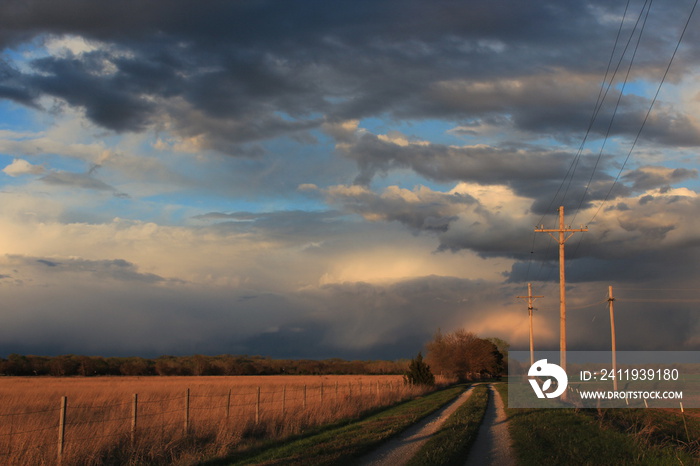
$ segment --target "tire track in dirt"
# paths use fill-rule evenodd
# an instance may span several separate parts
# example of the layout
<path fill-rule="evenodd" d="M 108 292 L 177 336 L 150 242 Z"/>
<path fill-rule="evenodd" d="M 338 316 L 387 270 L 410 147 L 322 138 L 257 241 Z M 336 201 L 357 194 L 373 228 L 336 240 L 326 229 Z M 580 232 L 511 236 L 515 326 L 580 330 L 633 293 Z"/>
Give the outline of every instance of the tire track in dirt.
<path fill-rule="evenodd" d="M 493 388 L 493 385 L 489 384 L 491 394 L 485 415 L 474 443 L 472 446 L 464 466 L 482 466 L 487 465 L 510 466 L 517 464 L 512 450 L 511 441 L 505 411 L 504 404 L 499 392 Z"/>
<path fill-rule="evenodd" d="M 360 460 L 357 464 L 364 466 L 383 466 L 387 465 L 396 466 L 405 465 L 443 424 L 471 395 L 474 387 L 470 388 L 446 406 L 410 427 L 406 430 Z"/>

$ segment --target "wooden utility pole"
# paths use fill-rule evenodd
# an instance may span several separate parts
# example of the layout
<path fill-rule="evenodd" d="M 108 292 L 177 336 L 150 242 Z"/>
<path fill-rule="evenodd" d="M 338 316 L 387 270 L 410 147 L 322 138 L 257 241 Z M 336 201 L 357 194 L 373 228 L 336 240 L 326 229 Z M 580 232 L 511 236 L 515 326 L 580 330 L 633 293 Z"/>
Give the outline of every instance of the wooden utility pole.
<path fill-rule="evenodd" d="M 528 298 L 529 327 L 529 332 L 530 354 L 530 365 L 532 366 L 534 363 L 534 355 L 533 332 L 533 300 L 537 298 L 541 298 L 545 296 L 532 296 L 532 290 L 531 283 L 528 283 L 528 296 L 517 296 L 516 298 Z"/>
<path fill-rule="evenodd" d="M 560 366 L 566 372 L 566 304 L 565 281 L 565 251 L 564 246 L 566 241 L 576 232 L 587 232 L 588 228 L 573 229 L 565 227 L 564 218 L 564 207 L 560 206 L 558 210 L 559 214 L 559 229 L 544 229 L 543 224 L 540 229 L 535 229 L 535 232 L 547 232 L 559 245 L 559 260 L 560 282 Z M 557 238 L 551 233 L 559 233 Z M 565 233 L 569 233 L 568 237 Z"/>
<path fill-rule="evenodd" d="M 613 293 L 613 287 L 609 285 L 609 298 L 608 298 L 610 313 L 611 331 L 612 353 L 612 368 L 614 376 L 613 379 L 613 387 L 616 392 L 618 389 L 617 365 L 616 360 L 616 337 L 614 317 L 614 308 L 613 304 L 614 300 Z"/>

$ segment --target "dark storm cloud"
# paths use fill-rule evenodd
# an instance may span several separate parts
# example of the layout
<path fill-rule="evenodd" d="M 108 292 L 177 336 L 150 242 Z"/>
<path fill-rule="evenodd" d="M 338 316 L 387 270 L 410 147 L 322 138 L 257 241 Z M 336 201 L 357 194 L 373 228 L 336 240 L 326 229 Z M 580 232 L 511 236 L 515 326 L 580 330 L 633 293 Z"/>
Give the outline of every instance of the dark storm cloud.
<path fill-rule="evenodd" d="M 250 160 L 204 156 L 181 169 L 197 172 L 213 192 L 243 193 L 253 205 L 293 205 L 293 188 L 330 203 L 340 211 L 214 212 L 193 218 L 207 224 L 179 229 L 136 222 L 107 235 L 86 224 L 37 224 L 36 245 L 31 256 L 10 256 L 0 281 L 7 310 L 0 338 L 12 350 L 135 354 L 255 352 L 295 357 L 403 357 L 414 354 L 437 327 L 516 335 L 523 323 L 503 314 L 536 268 L 544 273 L 535 279 L 550 283 L 557 278 L 556 248 L 538 247 L 550 239 L 542 234 L 530 262 L 536 216 L 553 211 L 555 194 L 566 191 L 567 217 L 605 198 L 609 201 L 580 243 L 570 242 L 568 276 L 575 287 L 602 280 L 650 284 L 695 276 L 698 253 L 697 199 L 672 192 L 672 185 L 697 176 L 695 170 L 644 166 L 624 174 L 612 189 L 618 165 L 609 155 L 637 134 L 650 103 L 648 96 L 662 75 L 692 2 L 655 2 L 630 76 L 633 81 L 616 107 L 626 64 L 624 60 L 594 124 L 589 141 L 607 134 L 616 137 L 599 160 L 590 148 L 577 161 L 574 148 L 558 149 L 560 141 L 574 146 L 587 129 L 625 2 L 594 1 L 450 0 L 362 0 L 338 3 L 324 0 L 154 1 L 30 0 L 0 2 L 0 97 L 26 106 L 76 109 L 94 124 L 115 132 L 154 132 L 165 159 L 168 148 L 196 153 L 212 150 Z M 368 267 L 397 257 L 383 250 L 400 249 L 401 259 L 424 253 L 423 245 L 437 250 L 431 262 L 466 249 L 491 260 L 483 262 L 467 253 L 464 267 L 447 266 L 441 271 L 473 277 L 504 273 L 505 284 L 405 272 L 415 278 L 365 284 L 363 267 L 342 262 L 357 257 Z M 662 95 L 642 132 L 644 142 L 673 147 L 700 145 L 699 124 L 677 103 L 664 102 Z M 453 134 L 470 138 L 461 147 L 422 141 L 437 135 L 379 134 L 378 126 L 406 128 L 426 118 L 447 120 Z M 693 321 L 684 307 L 679 318 L 647 317 L 636 338 L 652 338 L 654 327 L 663 328 L 662 346 L 692 340 Z M 123 195 L 93 173 L 77 174 L 45 168 L 40 181 L 55 186 Z M 681 83 L 700 62 L 700 31 L 695 17 L 666 82 Z M 102 237 L 86 241 L 91 260 L 47 252 L 83 230 Z M 396 185 L 376 193 L 370 187 L 383 174 L 396 175 L 404 183 L 429 180 L 433 186 L 405 190 Z M 643 2 L 635 0 L 621 33 L 625 43 Z M 148 151 L 144 138 L 120 138 L 125 151 Z M 230 196 L 204 209 L 244 209 Z M 432 236 L 428 241 L 405 241 L 402 228 Z M 122 162 L 132 177 L 141 169 L 136 156 Z M 29 150 L 29 141 L 17 155 L 54 154 L 52 150 Z M 603 334 L 581 316 L 576 323 L 596 335 Z M 202 197 L 181 201 L 192 209 L 202 208 Z M 289 197 L 252 199 L 262 191 Z M 168 198 L 166 211 L 174 208 L 166 192 L 146 199 Z M 174 270 L 192 281 L 165 278 Z M 25 174 L 31 166 L 24 165 L 6 173 Z M 227 161 L 210 170 L 204 167 L 214 159 Z M 21 204 L 22 219 L 33 204 Z M 87 124 L 77 136 L 95 131 Z M 337 143 L 335 159 L 328 135 Z M 62 40 L 75 46 L 60 51 Z M 115 143 L 108 134 L 105 148 Z"/>
<path fill-rule="evenodd" d="M 246 289 L 214 288 L 179 283 L 139 271 L 135 264 L 123 260 L 49 259 L 21 256 L 6 256 L 4 265 L 13 269 L 12 275 L 42 286 L 31 287 L 18 283 L 1 283 L 6 305 L 14 310 L 7 314 L 0 332 L 5 350 L 32 348 L 26 352 L 45 354 L 78 353 L 156 356 L 160 354 L 222 353 L 259 354 L 287 357 L 399 358 L 416 353 L 438 327 L 446 328 L 461 320 L 467 296 L 473 307 L 472 317 L 485 318 L 489 311 L 483 306 L 489 295 L 481 282 L 448 277 L 427 276 L 387 285 L 352 282 L 332 284 L 279 294 Z M 39 260 L 56 264 L 50 268 Z"/>
<path fill-rule="evenodd" d="M 622 175 L 623 180 L 632 184 L 632 189 L 639 191 L 643 191 L 672 185 L 691 178 L 698 178 L 698 170 L 681 168 L 673 169 L 663 167 L 645 166 Z"/>
<path fill-rule="evenodd" d="M 416 231 L 432 231 L 443 232 L 449 229 L 450 223 L 458 219 L 458 215 L 464 212 L 467 208 L 476 204 L 476 200 L 469 195 L 440 193 L 431 191 L 425 188 L 414 191 L 402 190 L 395 187 L 389 188 L 381 195 L 364 188 L 356 187 L 338 187 L 330 188 L 325 191 L 328 202 L 342 206 L 343 210 L 359 214 L 370 220 L 396 221 Z"/>
<path fill-rule="evenodd" d="M 30 87 L 39 90 L 43 93 L 63 99 L 72 106 L 85 109 L 87 117 L 99 125 L 116 131 L 141 130 L 147 126 L 149 116 L 155 109 L 146 99 L 140 98 L 133 92 L 146 91 L 143 86 L 129 81 L 128 77 L 117 76 L 111 77 L 103 75 L 101 61 L 108 59 L 102 52 L 98 54 L 88 54 L 83 60 L 47 58 L 35 60 L 32 67 L 39 73 L 25 78 Z"/>
<path fill-rule="evenodd" d="M 441 182 L 464 181 L 474 181 L 486 184 L 503 184 L 517 180 L 528 180 L 540 182 L 544 179 L 562 180 L 573 155 L 557 151 L 548 151 L 543 149 L 529 148 L 477 146 L 457 147 L 438 144 L 420 144 L 400 145 L 372 134 L 363 133 L 354 144 L 344 146 L 342 150 L 347 157 L 356 160 L 361 172 L 355 182 L 361 184 L 368 184 L 376 174 L 385 174 L 392 169 L 401 168 L 409 168 L 429 179 Z"/>
<path fill-rule="evenodd" d="M 331 284 L 303 291 L 299 294 L 313 310 L 327 302 L 336 303 L 333 308 L 314 313 L 317 322 L 324 327 L 322 336 L 312 339 L 324 345 L 331 345 L 348 353 L 366 352 L 368 348 L 385 348 L 393 357 L 398 347 L 406 351 L 407 338 L 415 337 L 413 345 L 409 346 L 408 355 L 420 351 L 423 344 L 440 328 L 450 328 L 457 323 L 474 323 L 488 317 L 491 310 L 487 304 L 493 297 L 493 288 L 483 282 L 450 277 L 426 276 L 409 279 L 386 285 L 361 282 L 350 282 Z"/>
<path fill-rule="evenodd" d="M 437 1 L 359 1 L 339 6 L 325 1 L 284 2 L 252 1 L 228 2 L 111 2 L 105 4 L 82 0 L 5 2 L 0 7 L 0 47 L 11 48 L 50 37 L 81 36 L 98 48 L 82 54 L 37 58 L 29 63 L 30 71 L 4 64 L 0 74 L 0 96 L 34 106 L 42 95 L 51 95 L 85 111 L 86 116 L 99 125 L 117 131 L 138 131 L 165 126 L 183 137 L 201 137 L 201 147 L 235 155 L 247 155 L 239 145 L 278 136 L 302 134 L 327 122 L 389 114 L 399 118 L 438 118 L 461 119 L 508 117 L 517 127 L 540 134 L 580 132 L 585 126 L 606 59 L 600 53 L 611 49 L 622 7 L 605 2 Z M 669 117 L 650 122 L 649 136 L 662 142 L 680 131 L 689 145 L 700 142 L 696 126 L 677 110 L 669 109 Z M 673 43 L 673 35 L 648 35 L 644 44 L 656 53 L 637 58 L 641 70 L 663 67 L 664 53 Z M 686 13 L 683 5 L 664 5 L 666 15 L 651 15 L 649 29 L 679 29 L 676 19 Z M 644 105 L 623 104 L 622 112 L 640 120 Z M 631 20 L 624 30 L 630 32 Z"/>
<path fill-rule="evenodd" d="M 629 260 L 627 272 L 620 270 L 621 278 L 638 276 L 642 271 L 632 266 L 641 254 L 656 254 L 653 262 L 662 262 L 679 248 L 696 247 L 698 242 L 691 224 L 696 217 L 699 201 L 686 193 L 674 194 L 671 186 L 698 175 L 695 170 L 647 166 L 628 172 L 614 186 L 611 177 L 589 183 L 585 177 L 566 187 L 556 178 L 564 176 L 565 165 L 559 161 L 559 154 L 523 153 L 516 151 L 496 151 L 492 148 L 475 148 L 475 155 L 466 149 L 414 145 L 404 146 L 389 143 L 382 163 L 386 166 L 408 166 L 425 175 L 421 166 L 422 160 L 428 160 L 433 164 L 428 168 L 450 180 L 475 182 L 489 178 L 489 173 L 494 173 L 491 184 L 508 186 L 525 199 L 536 199 L 533 205 L 524 204 L 522 212 L 508 207 L 510 197 L 505 198 L 500 207 L 489 206 L 468 194 L 438 192 L 422 186 L 411 191 L 392 186 L 379 194 L 362 185 L 329 187 L 323 191 L 327 201 L 347 211 L 362 215 L 366 219 L 398 222 L 417 232 L 437 233 L 439 251 L 471 250 L 483 257 L 506 257 L 518 259 L 551 260 L 546 257 L 527 257 L 534 246 L 533 237 L 536 219 L 526 214 L 554 212 L 551 200 L 557 189 L 567 188 L 570 196 L 567 202 L 568 221 L 575 222 L 574 228 L 583 228 L 585 222 L 590 222 L 591 211 L 586 211 L 592 200 L 607 199 L 605 211 L 594 221 L 579 254 L 596 260 L 587 265 L 588 274 L 584 280 L 593 280 L 605 274 L 599 268 L 611 267 L 609 261 Z M 682 276 L 692 273 L 671 260 L 665 274 Z M 538 179 L 534 173 L 539 167 L 545 173 L 548 168 L 553 172 L 551 179 Z M 382 151 L 357 150 L 363 157 L 372 158 Z M 511 280 L 522 280 L 522 275 L 515 273 L 510 276 Z M 587 194 L 587 202 L 579 202 L 585 190 Z M 481 150 L 492 156 L 480 158 Z M 576 218 L 578 210 L 587 216 Z M 377 144 L 386 143 L 372 136 Z M 633 197 L 643 192 L 648 193 L 638 198 Z M 594 161 L 581 161 L 586 166 Z M 499 195 L 494 191 L 490 200 Z"/>
<path fill-rule="evenodd" d="M 13 68 L 4 60 L 0 59 L 0 98 L 8 99 L 29 106 L 34 106 L 33 100 L 38 96 L 21 81 L 23 77 L 21 73 Z"/>
<path fill-rule="evenodd" d="M 383 175 L 395 169 L 409 168 L 428 179 L 439 182 L 471 182 L 486 185 L 502 185 L 510 187 L 517 195 L 533 199 L 532 211 L 541 214 L 549 211 L 552 198 L 564 188 L 571 195 L 565 205 L 577 209 L 585 191 L 587 200 L 581 207 L 588 207 L 590 202 L 608 197 L 613 187 L 613 177 L 604 173 L 610 158 L 593 155 L 581 156 L 576 164 L 576 170 L 571 169 L 577 157 L 572 153 L 523 144 L 504 144 L 498 147 L 482 145 L 460 147 L 426 143 L 402 144 L 369 133 L 363 132 L 352 142 L 343 143 L 340 150 L 347 157 L 357 162 L 360 172 L 354 182 L 367 186 L 376 175 Z M 622 182 L 614 187 L 612 198 L 630 193 L 628 188 Z"/>
<path fill-rule="evenodd" d="M 695 197 L 669 195 L 664 188 L 653 195 L 642 196 L 631 208 L 625 203 L 615 204 L 607 208 L 603 218 L 598 217 L 589 227 L 587 233 L 578 233 L 567 242 L 567 282 L 578 283 L 604 281 L 643 288 L 640 283 L 655 283 L 650 288 L 657 287 L 661 289 L 681 288 L 691 290 L 696 288 L 693 283 L 700 254 L 700 242 L 695 231 L 697 214 L 700 204 Z M 521 251 L 533 250 L 533 254 L 523 254 L 506 275 L 508 282 L 546 281 L 551 283 L 559 279 L 557 245 L 542 233 L 540 237 Z M 470 246 L 465 239 L 463 246 Z M 533 242 L 532 232 L 528 239 Z"/>
<path fill-rule="evenodd" d="M 460 80 L 435 84 L 429 97 L 424 101 L 434 106 L 436 116 L 445 117 L 447 113 L 454 112 L 454 118 L 467 118 L 486 121 L 491 120 L 534 134 L 547 134 L 564 141 L 579 140 L 587 130 L 590 137 L 621 136 L 634 138 L 644 122 L 642 137 L 656 143 L 683 146 L 695 146 L 700 144 L 700 127 L 692 117 L 658 101 L 647 119 L 647 113 L 651 103 L 649 99 L 631 94 L 621 98 L 618 90 L 612 89 L 605 93 L 606 98 L 595 112 L 596 118 L 590 122 L 599 90 L 599 77 L 591 75 L 577 75 L 569 71 L 552 70 L 539 75 L 476 81 Z"/>

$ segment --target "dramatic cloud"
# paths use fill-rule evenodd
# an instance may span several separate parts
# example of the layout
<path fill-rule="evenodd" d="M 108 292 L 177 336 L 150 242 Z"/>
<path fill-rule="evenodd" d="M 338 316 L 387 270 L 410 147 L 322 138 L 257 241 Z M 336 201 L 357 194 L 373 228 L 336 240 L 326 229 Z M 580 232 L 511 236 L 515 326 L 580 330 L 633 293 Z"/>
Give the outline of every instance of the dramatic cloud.
<path fill-rule="evenodd" d="M 654 166 L 643 166 L 638 169 L 624 174 L 623 179 L 627 182 L 632 184 L 632 189 L 643 191 L 669 186 L 673 184 L 677 184 L 691 178 L 697 178 L 698 174 L 697 169 L 688 169 L 682 168 L 672 169 L 664 167 Z"/>
<path fill-rule="evenodd" d="M 379 195 L 361 186 L 335 186 L 326 191 L 329 202 L 342 205 L 345 210 L 358 213 L 368 220 L 397 221 L 415 230 L 436 231 L 448 231 L 451 222 L 458 219 L 458 214 L 465 212 L 465 207 L 476 204 L 476 200 L 470 196 L 464 196 L 457 193 L 451 194 L 436 193 L 424 187 L 417 190 L 411 191 L 392 186 L 386 189 L 384 193 Z"/>
<path fill-rule="evenodd" d="M 428 7 L 416 2 L 383 2 L 345 6 L 342 13 L 327 3 L 309 0 L 302 6 L 260 2 L 200 5 L 195 11 L 184 2 L 173 2 L 165 15 L 160 4 L 119 3 L 105 7 L 84 1 L 71 0 L 62 2 L 30 1 L 20 7 L 9 3 L 0 9 L 1 45 L 14 48 L 34 38 L 46 41 L 53 55 L 33 58 L 21 69 L 6 60 L 2 76 L 2 95 L 23 104 L 39 105 L 39 96 L 48 95 L 84 110 L 86 116 L 100 126 L 117 131 L 135 131 L 161 126 L 187 138 L 201 138 L 201 149 L 212 149 L 237 156 L 240 144 L 280 135 L 304 132 L 322 124 L 325 119 L 349 119 L 389 113 L 401 118 L 480 118 L 506 113 L 517 127 L 540 134 L 584 131 L 607 59 L 598 51 L 611 49 L 618 25 L 608 19 L 621 13 L 617 6 L 604 2 L 523 5 L 516 1 L 503 2 L 497 9 L 484 2 L 437 2 Z M 697 124 L 670 108 L 650 123 L 650 137 L 669 139 L 686 132 L 685 144 L 698 144 Z M 645 98 L 624 102 L 618 120 L 628 122 L 616 131 L 628 134 L 644 116 Z M 666 53 L 638 58 L 635 76 L 655 72 L 665 64 Z M 673 35 L 658 35 L 647 38 L 659 52 L 673 46 Z M 670 23 L 670 16 L 652 15 L 648 28 L 656 30 Z M 623 31 L 622 40 L 635 33 L 631 17 Z M 680 15 L 684 5 L 674 5 Z"/>
<path fill-rule="evenodd" d="M 557 347 L 558 249 L 552 237 L 534 230 L 558 226 L 557 208 L 564 205 L 566 225 L 589 227 L 567 239 L 567 276 L 572 306 L 588 310 L 610 286 L 661 291 L 625 309 L 634 291 L 620 297 L 621 345 L 698 350 L 700 320 L 691 312 L 700 253 L 697 148 L 700 144 L 699 17 L 689 17 L 694 2 L 524 1 L 384 0 L 343 4 L 317 0 L 294 2 L 247 0 L 231 2 L 30 0 L 0 3 L 0 283 L 5 302 L 0 351 L 91 354 L 250 353 L 302 357 L 408 357 L 414 355 L 435 330 L 461 328 L 527 345 L 526 312 L 517 297 L 530 282 L 544 298 L 537 332 L 541 346 Z M 605 348 L 605 318 L 572 312 L 571 346 Z M 683 302 L 668 301 L 680 287 L 691 289 Z"/>

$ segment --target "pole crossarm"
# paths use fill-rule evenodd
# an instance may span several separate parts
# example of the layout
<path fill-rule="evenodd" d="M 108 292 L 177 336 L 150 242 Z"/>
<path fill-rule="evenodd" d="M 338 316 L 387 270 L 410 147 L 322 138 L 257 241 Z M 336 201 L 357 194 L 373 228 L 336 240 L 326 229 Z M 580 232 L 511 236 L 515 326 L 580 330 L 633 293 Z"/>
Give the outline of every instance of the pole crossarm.
<path fill-rule="evenodd" d="M 561 238 L 558 238 L 551 233 L 571 233 L 563 239 L 563 242 L 565 242 L 572 237 L 575 232 L 588 232 L 588 228 L 570 229 L 547 229 L 542 228 L 533 230 L 536 232 L 545 232 L 556 241 L 561 244 Z"/>
<path fill-rule="evenodd" d="M 538 296 L 516 296 L 516 298 L 523 299 L 529 299 L 542 298 L 545 296 L 541 295 L 536 295 Z M 532 305 L 533 304 L 529 302 L 528 305 L 528 309 L 533 309 Z"/>

